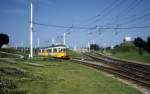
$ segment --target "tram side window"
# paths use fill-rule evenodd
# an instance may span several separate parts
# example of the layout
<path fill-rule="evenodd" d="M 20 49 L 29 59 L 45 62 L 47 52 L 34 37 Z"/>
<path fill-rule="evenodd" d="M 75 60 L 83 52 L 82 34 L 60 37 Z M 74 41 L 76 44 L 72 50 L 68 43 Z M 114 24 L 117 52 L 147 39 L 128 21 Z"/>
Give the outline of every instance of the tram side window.
<path fill-rule="evenodd" d="M 51 52 L 51 49 L 46 50 L 49 52 Z"/>
<path fill-rule="evenodd" d="M 57 48 L 54 48 L 54 52 L 57 52 Z"/>
<path fill-rule="evenodd" d="M 39 53 L 42 53 L 42 49 L 41 50 L 40 48 Z"/>

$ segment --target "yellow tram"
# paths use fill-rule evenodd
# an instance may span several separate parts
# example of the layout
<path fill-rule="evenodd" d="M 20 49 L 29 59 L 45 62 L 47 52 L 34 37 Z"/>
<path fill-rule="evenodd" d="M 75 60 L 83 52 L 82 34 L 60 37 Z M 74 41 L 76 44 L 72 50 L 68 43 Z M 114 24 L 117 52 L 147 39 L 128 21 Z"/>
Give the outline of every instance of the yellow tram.
<path fill-rule="evenodd" d="M 57 45 L 53 45 L 49 47 L 45 48 L 43 48 L 39 49 L 38 54 L 40 56 L 49 57 L 47 56 L 58 58 L 67 59 L 68 58 L 67 53 L 67 47 L 64 45 L 59 45 L 61 44 Z"/>

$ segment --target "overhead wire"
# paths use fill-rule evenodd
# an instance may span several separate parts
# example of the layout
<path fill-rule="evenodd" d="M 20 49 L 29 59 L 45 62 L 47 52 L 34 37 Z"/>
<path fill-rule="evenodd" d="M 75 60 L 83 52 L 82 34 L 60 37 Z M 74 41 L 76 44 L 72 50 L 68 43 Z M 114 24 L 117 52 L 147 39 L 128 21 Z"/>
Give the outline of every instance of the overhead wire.
<path fill-rule="evenodd" d="M 132 7 L 128 9 L 129 10 L 125 13 L 126 14 L 122 16 L 124 16 L 126 15 L 126 16 L 132 11 L 138 7 L 139 7 L 139 6 L 142 2 L 144 0 L 135 0 L 136 2 L 134 6 L 130 6 Z"/>
<path fill-rule="evenodd" d="M 118 7 L 122 5 L 124 1 L 125 0 L 121 0 L 117 2 L 116 5 L 115 5 L 109 10 L 104 14 L 100 17 L 102 18 L 99 18 L 93 21 L 91 24 L 95 24 L 95 23 L 100 21 L 100 20 L 105 18 L 113 11 Z"/>
<path fill-rule="evenodd" d="M 114 7 L 115 9 L 118 4 L 119 1 L 121 3 L 119 3 L 120 5 L 123 0 L 122 1 L 116 0 L 113 1 L 113 2 L 109 4 L 110 5 L 105 8 L 98 14 L 90 19 L 88 20 L 92 22 L 90 23 L 85 25 L 88 26 L 98 21 L 99 20 L 101 19 L 98 17 L 102 17 L 101 18 L 105 16 L 107 14 L 108 16 L 108 13 L 114 9 Z"/>
<path fill-rule="evenodd" d="M 98 29 L 98 32 L 105 29 L 109 30 L 113 29 L 116 30 L 121 29 L 119 30 L 124 29 L 139 29 L 146 28 L 150 28 L 149 24 L 148 26 L 140 26 L 126 27 L 121 27 L 121 25 L 123 25 L 127 24 L 131 22 L 135 22 L 136 20 L 143 19 L 143 17 L 145 17 L 150 15 L 150 13 L 146 13 L 148 14 L 145 14 L 139 17 L 139 16 L 134 18 L 130 20 L 130 18 L 128 21 L 128 18 L 126 22 L 117 24 L 117 26 L 115 27 L 110 27 L 103 25 L 100 26 L 98 25 L 92 27 L 88 27 L 87 25 L 87 27 L 83 26 L 77 26 L 69 25 L 71 26 L 58 25 L 50 24 L 46 24 L 35 22 L 32 23 L 39 26 L 51 27 L 58 28 L 63 28 L 67 30 L 65 31 L 70 31 L 71 29 L 86 30 L 96 30 Z M 107 9 L 108 9 L 110 10 L 106 10 L 106 13 L 102 14 L 98 14 L 94 17 L 92 19 L 88 19 L 91 20 L 97 18 L 101 16 L 108 16 L 109 12 L 110 13 L 109 11 L 113 12 L 111 11 L 115 9 L 118 7 L 123 3 L 121 2 L 125 2 L 123 0 L 121 1 L 116 3 L 114 2 L 110 3 L 114 6 L 112 7 L 113 6 L 104 8 Z M 135 7 L 136 6 L 132 6 L 133 9 L 137 8 L 137 6 Z M 98 28 L 96 27 L 99 27 L 99 30 Z M 114 0 L 117 1 L 119 0 Z M 140 4 L 139 2 L 138 4 Z M 110 7 L 111 9 L 109 9 Z M 129 9 L 128 7 L 127 9 Z M 100 17 L 99 19 L 101 19 Z"/>
<path fill-rule="evenodd" d="M 125 10 L 121 12 L 125 13 L 125 15 L 122 16 L 119 16 L 120 14 L 115 18 L 119 19 L 119 18 L 123 18 L 123 16 L 128 15 L 133 9 L 137 8 L 139 4 L 140 5 L 140 4 L 143 0 L 139 0 L 139 1 L 138 0 L 134 0 L 133 2 L 130 3 L 130 5 L 126 8 L 126 11 Z M 110 25 L 110 24 L 113 24 L 114 26 L 115 22 L 112 23 L 107 23 L 107 24 L 105 24 L 106 26 L 108 24 Z M 93 22 L 94 23 L 98 21 L 98 19 Z M 121 4 L 122 2 L 118 3 Z M 103 17 L 106 17 L 107 15 Z M 117 20 L 116 21 L 117 22 Z M 117 7 L 117 6 L 116 6 Z M 118 16 L 119 16 L 119 17 Z"/>
<path fill-rule="evenodd" d="M 119 0 L 114 0 L 114 1 L 104 8 L 101 12 L 94 16 L 85 20 L 84 23 L 86 22 L 86 23 L 95 19 L 101 16 L 102 16 L 102 14 L 106 12 L 108 10 L 112 8 L 112 6 L 114 6 L 117 2 Z"/>
<path fill-rule="evenodd" d="M 121 23 L 118 24 L 122 25 L 125 25 L 130 23 L 130 24 L 138 20 L 141 20 L 148 16 L 150 16 L 150 12 L 149 12 L 141 16 L 139 16 L 134 18 Z"/>
<path fill-rule="evenodd" d="M 120 13 L 117 14 L 115 18 L 116 18 L 113 22 L 109 23 L 107 23 L 104 25 L 110 24 L 108 25 L 114 24 L 119 20 L 121 19 L 119 18 L 124 19 L 124 16 L 129 12 L 127 11 L 132 10 L 132 7 L 136 5 L 135 4 L 137 0 L 133 0 L 127 7 L 128 8 L 123 9 Z"/>
<path fill-rule="evenodd" d="M 126 27 L 99 27 L 99 29 L 135 29 L 146 28 L 150 28 L 150 25 L 146 25 L 148 26 L 140 26 Z M 49 27 L 62 28 L 70 28 L 70 26 L 56 25 L 49 24 L 45 24 L 34 22 L 33 23 L 33 24 L 43 26 Z M 92 30 L 97 29 L 97 26 L 93 27 L 85 27 L 81 26 L 83 27 L 79 26 L 74 26 L 71 28 L 76 29 L 83 29 Z"/>
<path fill-rule="evenodd" d="M 117 17 L 122 18 L 124 16 L 126 16 L 132 11 L 138 7 L 139 7 L 139 6 L 142 2 L 144 0 L 133 0 L 133 2 L 131 2 L 127 8 L 121 11 L 122 12 L 118 14 Z"/>
<path fill-rule="evenodd" d="M 140 14 L 142 11 L 142 16 L 141 14 L 137 15 L 139 14 L 134 14 L 125 18 L 122 18 L 127 20 L 124 21 L 120 19 L 117 19 L 123 21 L 120 23 L 118 23 L 114 21 L 113 22 L 104 24 L 104 26 L 111 25 L 127 25 L 133 23 L 137 21 L 140 21 L 140 23 L 143 19 L 143 22 L 145 18 L 149 16 L 149 13 L 150 7 L 148 8 L 147 8 L 141 11 Z M 146 21 L 148 21 L 147 19 Z M 144 14 L 144 15 L 143 16 L 143 14 Z"/>
<path fill-rule="evenodd" d="M 103 19 L 108 16 L 111 12 L 115 10 L 115 9 L 125 3 L 122 3 L 125 1 L 123 0 L 118 1 L 120 0 L 116 0 L 116 2 L 113 2 L 111 7 L 109 8 L 111 9 L 106 9 L 108 10 L 104 11 L 104 13 L 100 14 L 102 15 L 98 15 L 102 18 L 98 18 L 93 21 L 89 24 L 88 25 L 94 24 L 99 21 L 103 18 Z M 99 31 L 97 32 L 101 35 L 101 32 L 98 32 L 100 31 L 102 30 L 97 30 Z M 99 26 L 99 25 L 98 24 L 98 26 Z"/>

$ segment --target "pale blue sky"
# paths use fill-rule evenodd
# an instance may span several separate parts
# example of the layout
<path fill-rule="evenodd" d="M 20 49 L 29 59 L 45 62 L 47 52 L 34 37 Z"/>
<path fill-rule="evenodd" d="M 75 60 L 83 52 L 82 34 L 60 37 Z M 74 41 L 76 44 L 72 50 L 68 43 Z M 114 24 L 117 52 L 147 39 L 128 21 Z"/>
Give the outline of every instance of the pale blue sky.
<path fill-rule="evenodd" d="M 92 27 L 96 26 L 105 27 L 126 27 L 141 26 L 145 26 L 150 25 L 150 0 L 32 0 L 34 5 L 34 21 L 39 23 L 48 24 L 60 25 L 67 26 L 81 26 Z M 49 44 L 45 41 L 51 41 L 52 38 L 55 38 L 56 42 L 61 40 L 60 36 L 65 32 L 70 34 L 67 35 L 67 45 L 72 46 L 76 45 L 79 46 L 86 45 L 88 41 L 92 42 L 93 39 L 98 44 L 102 46 L 105 44 L 108 45 L 114 45 L 120 43 L 125 36 L 129 36 L 133 38 L 137 37 L 141 37 L 145 39 L 148 36 L 150 36 L 150 28 L 124 30 L 117 29 L 105 30 L 101 29 L 98 33 L 98 30 L 86 30 L 72 29 L 68 30 L 64 28 L 48 27 L 34 25 L 34 30 L 37 31 L 33 33 L 34 37 L 34 45 L 38 44 L 37 43 L 37 39 L 40 38 L 40 46 L 46 46 Z M 25 46 L 29 46 L 29 28 L 30 4 L 30 0 L 0 0 L 0 32 L 8 34 L 10 37 L 10 45 L 14 46 L 16 45 L 21 46 L 21 42 L 23 42 Z"/>

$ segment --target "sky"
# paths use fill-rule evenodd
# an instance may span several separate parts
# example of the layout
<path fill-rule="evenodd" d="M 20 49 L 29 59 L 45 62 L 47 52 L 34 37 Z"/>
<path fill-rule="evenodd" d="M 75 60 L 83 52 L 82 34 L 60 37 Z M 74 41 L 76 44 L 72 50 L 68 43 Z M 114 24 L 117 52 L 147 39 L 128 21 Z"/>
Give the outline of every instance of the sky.
<path fill-rule="evenodd" d="M 32 1 L 33 5 L 33 23 L 45 24 L 47 25 L 41 25 L 33 24 L 33 41 L 34 47 L 37 46 L 37 41 L 39 38 L 40 47 L 48 46 L 52 43 L 51 41 L 53 38 L 55 42 L 62 42 L 62 36 L 65 31 L 66 35 L 66 44 L 69 46 L 74 47 L 72 46 L 82 47 L 86 46 L 88 42 L 92 43 L 93 41 L 101 46 L 109 46 L 118 44 L 122 42 L 125 37 L 130 37 L 133 39 L 137 37 L 141 37 L 145 40 L 150 34 L 150 28 L 145 26 L 150 26 L 150 0 L 4 0 L 0 0 L 0 33 L 4 33 L 9 35 L 10 39 L 9 45 L 14 46 L 24 46 L 29 47 L 29 39 L 30 34 L 29 30 L 30 20 L 30 2 Z M 75 27 L 95 27 L 95 29 L 79 29 Z M 53 27 L 49 25 L 63 26 L 66 27 L 71 27 L 69 28 Z M 143 27 L 141 28 L 123 29 L 118 28 L 128 28 L 129 27 Z M 117 28 L 119 29 L 102 29 L 104 28 Z"/>

